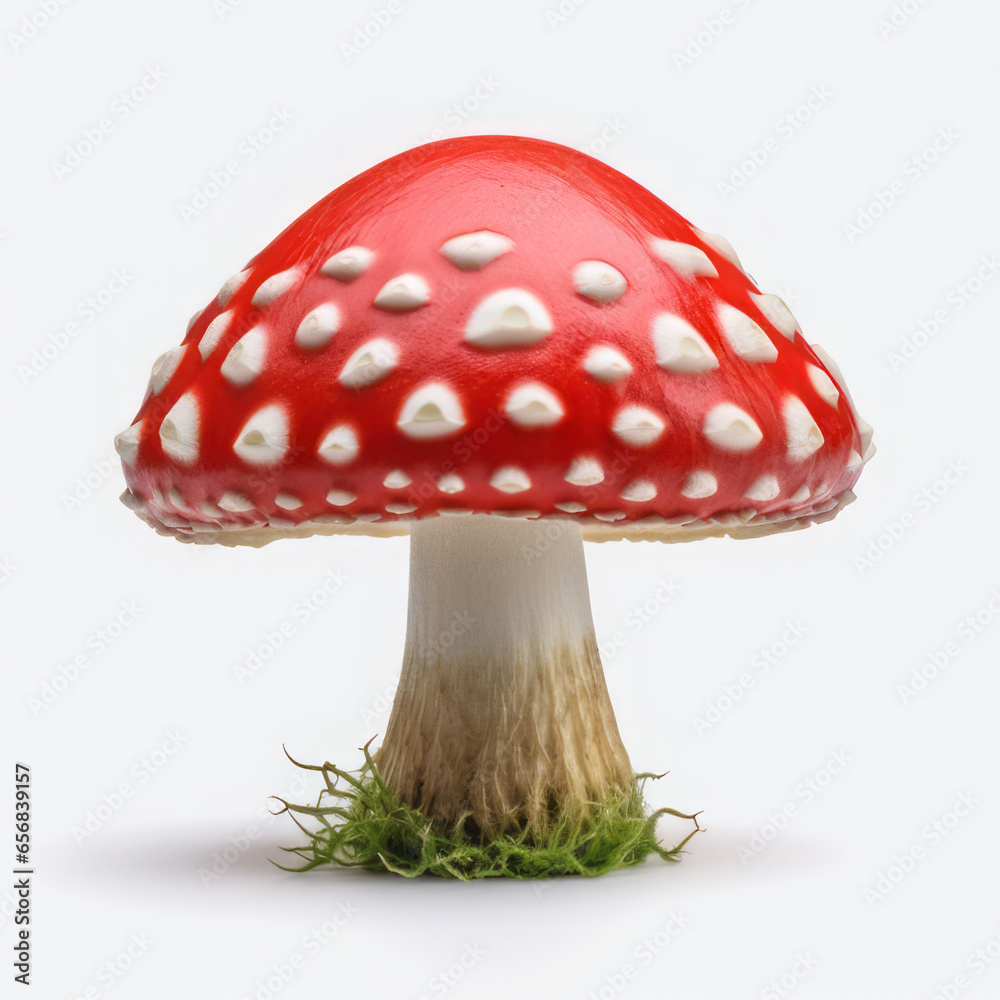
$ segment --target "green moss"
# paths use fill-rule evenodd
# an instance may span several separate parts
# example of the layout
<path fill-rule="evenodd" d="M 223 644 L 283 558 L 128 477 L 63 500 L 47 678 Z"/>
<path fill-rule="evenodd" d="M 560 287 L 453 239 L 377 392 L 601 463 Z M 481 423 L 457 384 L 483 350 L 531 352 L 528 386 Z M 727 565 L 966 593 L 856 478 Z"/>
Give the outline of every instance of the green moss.
<path fill-rule="evenodd" d="M 293 760 L 296 766 L 322 773 L 326 785 L 314 806 L 291 804 L 282 799 L 278 813 L 287 812 L 309 839 L 306 846 L 282 849 L 299 857 L 303 863 L 297 867 L 277 866 L 290 871 L 307 871 L 327 864 L 393 872 L 408 877 L 427 874 L 464 880 L 489 877 L 537 878 L 571 874 L 594 876 L 641 863 L 652 852 L 665 860 L 676 861 L 687 842 L 700 830 L 696 814 L 687 815 L 667 807 L 648 814 L 642 795 L 646 781 L 662 776 L 638 773 L 629 792 L 594 804 L 581 820 L 555 814 L 544 828 L 527 828 L 486 839 L 470 831 L 465 820 L 448 829 L 439 827 L 418 811 L 398 802 L 381 777 L 366 745 L 364 766 L 354 772 L 346 772 L 331 764 L 305 765 Z M 663 848 L 656 839 L 655 826 L 659 817 L 666 814 L 694 821 L 694 830 L 672 849 Z"/>

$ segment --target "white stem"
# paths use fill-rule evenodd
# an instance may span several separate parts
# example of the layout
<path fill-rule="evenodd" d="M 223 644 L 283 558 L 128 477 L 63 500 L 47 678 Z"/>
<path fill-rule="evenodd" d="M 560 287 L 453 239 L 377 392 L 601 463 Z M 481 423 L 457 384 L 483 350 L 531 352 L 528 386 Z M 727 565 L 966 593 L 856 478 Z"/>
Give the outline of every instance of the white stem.
<path fill-rule="evenodd" d="M 387 781 L 399 797 L 434 818 L 452 823 L 467 813 L 484 832 L 543 820 L 553 812 L 573 811 L 631 786 L 632 770 L 619 735 L 604 680 L 593 627 L 580 527 L 570 521 L 537 521 L 477 515 L 420 521 L 411 528 L 410 589 L 406 648 L 399 689 L 378 761 Z"/>

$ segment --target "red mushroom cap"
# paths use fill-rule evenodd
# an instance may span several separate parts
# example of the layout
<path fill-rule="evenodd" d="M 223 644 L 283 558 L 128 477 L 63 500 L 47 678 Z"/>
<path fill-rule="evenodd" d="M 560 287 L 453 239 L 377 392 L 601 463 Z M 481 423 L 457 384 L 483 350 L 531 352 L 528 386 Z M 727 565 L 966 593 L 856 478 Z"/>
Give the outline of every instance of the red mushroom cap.
<path fill-rule="evenodd" d="M 784 302 L 757 289 L 726 240 L 701 232 L 631 179 L 579 151 L 535 139 L 485 136 L 447 140 L 408 151 L 361 174 L 314 205 L 246 266 L 193 321 L 182 344 L 155 362 L 149 390 L 133 425 L 116 439 L 130 490 L 122 499 L 156 530 L 185 539 L 259 545 L 276 537 L 351 531 L 380 534 L 404 531 L 410 519 L 469 512 L 578 519 L 589 537 L 693 538 L 712 534 L 755 535 L 831 517 L 846 500 L 873 448 L 835 366 L 820 349 L 809 347 Z"/>

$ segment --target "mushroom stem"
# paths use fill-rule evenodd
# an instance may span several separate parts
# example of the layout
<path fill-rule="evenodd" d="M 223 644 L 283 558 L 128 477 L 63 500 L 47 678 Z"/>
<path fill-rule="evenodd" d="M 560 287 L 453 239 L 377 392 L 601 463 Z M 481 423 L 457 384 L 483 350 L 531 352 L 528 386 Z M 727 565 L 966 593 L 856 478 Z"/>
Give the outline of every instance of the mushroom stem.
<path fill-rule="evenodd" d="M 536 521 L 482 515 L 423 520 L 412 524 L 407 635 L 401 679 L 377 764 L 398 799 L 442 823 L 453 824 L 465 817 L 486 836 L 525 826 L 544 826 L 556 816 L 582 817 L 589 805 L 631 788 L 635 776 L 620 737 L 604 679 L 592 620 L 580 526 L 567 520 Z"/>

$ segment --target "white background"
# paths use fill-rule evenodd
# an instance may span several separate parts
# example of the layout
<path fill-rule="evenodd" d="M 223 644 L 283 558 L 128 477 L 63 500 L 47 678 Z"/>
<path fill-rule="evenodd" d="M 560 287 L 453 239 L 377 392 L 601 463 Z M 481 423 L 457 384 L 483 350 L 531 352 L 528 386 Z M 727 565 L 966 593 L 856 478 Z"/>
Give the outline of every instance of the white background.
<path fill-rule="evenodd" d="M 2 577 L 4 759 L 32 765 L 35 817 L 34 994 L 42 998 L 459 997 L 908 998 L 997 996 L 1000 956 L 997 641 L 997 434 L 998 8 L 984 0 L 839 2 L 564 2 L 477 3 L 400 1 L 362 49 L 356 35 L 385 0 L 324 2 L 75 0 L 28 37 L 44 3 L 8 0 L 0 17 L 3 351 L 0 379 L 4 457 Z M 808 335 L 837 358 L 881 450 L 860 479 L 857 502 L 830 524 L 757 541 L 587 546 L 595 620 L 622 733 L 636 767 L 672 771 L 648 791 L 651 804 L 703 810 L 705 827 L 681 864 L 650 863 L 595 880 L 462 884 L 340 871 L 288 876 L 267 863 L 298 837 L 287 818 L 266 818 L 267 794 L 289 794 L 297 774 L 281 753 L 355 766 L 360 744 L 383 730 L 404 636 L 406 539 L 316 538 L 256 550 L 196 549 L 156 536 L 116 501 L 123 484 L 110 439 L 132 421 L 153 358 L 180 341 L 188 316 L 290 221 L 336 184 L 435 134 L 533 134 L 586 150 L 636 178 L 700 227 L 727 235 L 762 288 L 788 299 Z M 286 620 L 295 633 L 242 684 L 233 671 Z M 311 615 L 300 605 L 333 571 L 347 580 Z M 11 893 L 2 889 L 4 980 L 11 981 Z M 112 127 L 78 162 L 70 152 L 105 117 Z M 220 192 L 210 182 L 232 160 L 239 168 Z M 13 821 L 8 790 L 1 816 L 6 845 Z M 199 191 L 215 193 L 198 212 L 183 212 Z"/>

